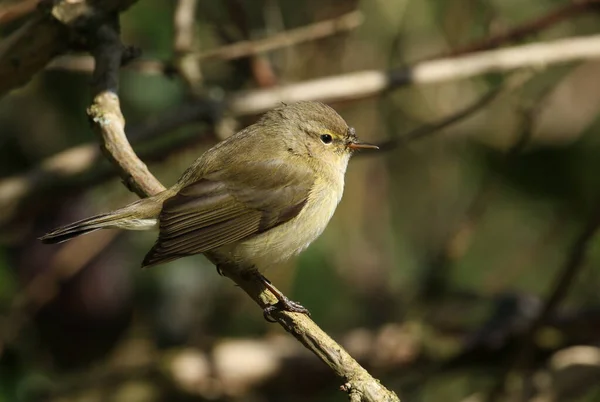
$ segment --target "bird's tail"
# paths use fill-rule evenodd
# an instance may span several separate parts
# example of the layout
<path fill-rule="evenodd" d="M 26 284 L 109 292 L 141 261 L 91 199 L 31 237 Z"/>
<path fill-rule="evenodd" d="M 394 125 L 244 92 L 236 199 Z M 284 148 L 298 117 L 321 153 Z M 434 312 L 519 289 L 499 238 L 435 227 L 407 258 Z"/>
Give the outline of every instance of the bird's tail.
<path fill-rule="evenodd" d="M 118 210 L 112 212 L 101 214 L 75 222 L 65 226 L 56 229 L 39 238 L 43 243 L 50 244 L 59 243 L 70 240 L 75 237 L 101 229 L 110 228 L 116 228 L 132 230 L 146 230 L 154 228 L 157 223 L 157 217 L 160 211 L 160 205 L 155 202 L 151 199 L 143 199 Z"/>

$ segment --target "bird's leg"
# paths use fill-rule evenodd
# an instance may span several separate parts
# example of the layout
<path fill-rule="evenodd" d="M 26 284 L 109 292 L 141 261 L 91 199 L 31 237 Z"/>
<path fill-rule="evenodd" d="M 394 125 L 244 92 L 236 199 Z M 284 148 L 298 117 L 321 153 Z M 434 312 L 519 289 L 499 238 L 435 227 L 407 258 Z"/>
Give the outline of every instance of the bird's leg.
<path fill-rule="evenodd" d="M 278 300 L 276 304 L 265 307 L 263 311 L 263 314 L 266 320 L 270 322 L 277 322 L 272 316 L 272 313 L 276 311 L 284 311 L 301 313 L 310 316 L 310 311 L 298 303 L 289 299 L 270 282 L 266 277 L 256 270 L 253 272 L 263 284 Z"/>

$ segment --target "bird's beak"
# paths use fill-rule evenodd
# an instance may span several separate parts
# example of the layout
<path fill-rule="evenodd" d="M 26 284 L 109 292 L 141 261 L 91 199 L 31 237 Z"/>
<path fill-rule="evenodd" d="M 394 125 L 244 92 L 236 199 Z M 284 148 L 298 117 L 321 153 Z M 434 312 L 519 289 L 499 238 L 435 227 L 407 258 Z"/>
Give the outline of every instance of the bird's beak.
<path fill-rule="evenodd" d="M 357 140 L 348 144 L 348 148 L 353 149 L 351 150 L 371 149 L 380 149 L 377 145 L 361 142 Z"/>

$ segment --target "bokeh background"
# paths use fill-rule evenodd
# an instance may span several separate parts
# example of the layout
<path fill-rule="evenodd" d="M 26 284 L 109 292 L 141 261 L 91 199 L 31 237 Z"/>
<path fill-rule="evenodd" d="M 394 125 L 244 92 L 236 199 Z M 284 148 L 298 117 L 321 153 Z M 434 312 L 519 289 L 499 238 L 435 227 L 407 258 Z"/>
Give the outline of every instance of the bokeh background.
<path fill-rule="evenodd" d="M 386 385 L 408 401 L 600 401 L 600 245 L 594 237 L 600 218 L 600 60 L 530 68 L 429 85 L 409 85 L 362 99 L 345 100 L 332 104 L 364 140 L 377 143 L 399 139 L 391 149 L 356 156 L 348 168 L 345 196 L 325 233 L 297 259 L 265 273 L 281 290 L 310 309 L 315 321 Z M 112 167 L 101 158 L 82 171 L 65 169 L 41 175 L 55 154 L 96 141 L 84 113 L 90 101 L 90 74 L 66 62 L 63 67 L 49 68 L 0 100 L 0 401 L 343 401 L 348 397 L 338 390 L 341 381 L 278 326 L 266 323 L 256 305 L 200 255 L 141 271 L 140 261 L 155 239 L 152 233 L 97 232 L 58 246 L 43 245 L 36 239 L 53 227 L 125 204 L 137 198 L 123 186 Z M 176 1 L 142 0 L 121 16 L 123 42 L 142 48 L 144 60 L 174 64 L 161 74 L 133 67 L 122 70 L 120 96 L 130 138 L 152 172 L 168 187 L 197 156 L 224 136 L 255 121 L 257 116 L 191 119 L 181 115 L 207 97 L 216 102 L 239 90 L 270 87 L 368 69 L 385 70 L 451 54 L 455 50 L 539 18 L 572 3 L 555 0 L 362 0 L 292 1 L 274 0 L 198 1 L 195 10 L 191 51 L 206 52 L 235 42 L 260 40 L 288 30 L 354 13 L 357 25 L 322 38 L 230 60 L 217 57 L 194 63 L 201 76 L 189 82 L 178 65 L 185 53 L 174 48 Z M 582 8 L 505 46 L 598 33 L 600 18 L 597 5 Z M 414 130 L 440 121 L 485 98 L 489 91 L 499 91 L 494 98 L 455 123 L 412 142 L 401 140 Z M 5 37 L 27 20 L 24 16 L 0 26 Z M 156 128 L 167 116 L 185 121 L 168 129 Z M 34 188 L 24 194 L 14 189 L 26 177 Z M 18 1 L 0 2 L 0 10 L 12 8 Z"/>

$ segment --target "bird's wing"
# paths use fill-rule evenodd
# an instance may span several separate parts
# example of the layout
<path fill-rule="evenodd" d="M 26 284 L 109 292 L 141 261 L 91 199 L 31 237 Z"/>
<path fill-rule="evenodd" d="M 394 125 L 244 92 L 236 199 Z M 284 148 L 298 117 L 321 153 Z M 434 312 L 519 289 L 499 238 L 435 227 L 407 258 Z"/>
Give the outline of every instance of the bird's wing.
<path fill-rule="evenodd" d="M 242 240 L 263 232 L 290 220 L 300 212 L 306 203 L 313 184 L 313 173 L 308 167 L 294 165 L 278 160 L 267 160 L 256 162 L 250 162 L 237 166 L 235 170 L 220 170 L 205 175 L 200 179 L 184 187 L 173 197 L 165 201 L 159 218 L 160 232 L 157 242 L 146 256 L 141 266 L 155 265 L 189 255 L 201 253 Z"/>

